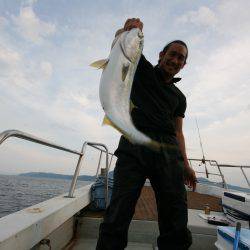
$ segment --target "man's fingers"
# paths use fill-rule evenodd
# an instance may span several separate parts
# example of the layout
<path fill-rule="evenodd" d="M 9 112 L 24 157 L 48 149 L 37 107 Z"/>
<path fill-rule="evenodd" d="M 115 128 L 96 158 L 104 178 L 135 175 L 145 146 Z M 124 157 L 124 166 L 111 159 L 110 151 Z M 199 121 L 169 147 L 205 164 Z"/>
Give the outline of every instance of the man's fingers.
<path fill-rule="evenodd" d="M 196 183 L 194 183 L 193 190 L 194 192 L 196 189 Z"/>
<path fill-rule="evenodd" d="M 128 18 L 125 23 L 125 25 L 126 25 L 134 19 L 135 18 Z"/>
<path fill-rule="evenodd" d="M 134 21 L 135 23 L 137 19 L 135 18 L 131 18 L 127 19 L 124 26 L 130 26 Z"/>
<path fill-rule="evenodd" d="M 194 192 L 196 188 L 196 182 L 194 180 L 192 183 L 192 188 Z"/>
<path fill-rule="evenodd" d="M 125 23 L 125 24 L 129 22 L 136 21 L 140 21 L 140 19 L 138 18 L 128 18 Z"/>
<path fill-rule="evenodd" d="M 124 30 L 127 31 L 128 31 L 134 28 L 138 28 L 142 30 L 143 26 L 143 24 L 140 20 L 139 18 L 130 18 L 128 19 L 127 19 L 124 25 Z"/>
<path fill-rule="evenodd" d="M 196 186 L 197 180 L 195 174 L 188 174 L 185 179 L 184 182 L 185 186 L 186 185 L 194 191 L 196 190 Z"/>
<path fill-rule="evenodd" d="M 196 176 L 192 176 L 194 177 L 192 183 L 193 191 L 197 190 L 196 189 L 196 187 L 197 181 Z"/>

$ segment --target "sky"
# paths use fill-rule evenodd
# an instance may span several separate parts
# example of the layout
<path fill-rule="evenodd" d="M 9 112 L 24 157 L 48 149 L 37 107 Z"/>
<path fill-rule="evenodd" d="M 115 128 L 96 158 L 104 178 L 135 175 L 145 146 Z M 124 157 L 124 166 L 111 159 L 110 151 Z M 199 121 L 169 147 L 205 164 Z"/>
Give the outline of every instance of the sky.
<path fill-rule="evenodd" d="M 120 1 L 40 0 L 17 1 L 13 0 L 0 0 L 0 87 L 1 91 L 0 106 L 0 130 L 17 129 L 76 150 L 80 150 L 84 141 L 100 142 L 106 144 L 111 152 L 117 147 L 120 134 L 112 128 L 102 125 L 103 113 L 99 100 L 98 91 L 101 72 L 88 66 L 91 62 L 108 57 L 115 32 L 122 27 L 127 18 L 134 17 L 140 18 L 144 24 L 144 55 L 153 65 L 157 64 L 159 51 L 170 41 L 180 39 L 187 43 L 189 50 L 187 64 L 178 75 L 183 80 L 176 85 L 186 95 L 188 104 L 184 124 L 184 131 L 188 158 L 202 158 L 202 153 L 196 123 L 197 118 L 206 159 L 216 159 L 220 163 L 243 165 L 250 165 L 250 98 L 250 54 L 249 50 L 250 38 L 250 18 L 249 14 L 250 0 L 221 0 L 201 1 L 197 0 L 153 1 L 140 1 L 124 0 Z M 75 156 L 12 138 L 2 144 L 0 152 L 0 173 L 7 173 L 11 174 L 30 171 L 55 172 L 69 174 L 73 173 L 77 160 Z M 97 152 L 92 152 L 83 169 L 84 174 L 96 172 Z M 238 176 L 229 171 L 233 181 Z M 250 171 L 246 172 L 250 179 Z"/>

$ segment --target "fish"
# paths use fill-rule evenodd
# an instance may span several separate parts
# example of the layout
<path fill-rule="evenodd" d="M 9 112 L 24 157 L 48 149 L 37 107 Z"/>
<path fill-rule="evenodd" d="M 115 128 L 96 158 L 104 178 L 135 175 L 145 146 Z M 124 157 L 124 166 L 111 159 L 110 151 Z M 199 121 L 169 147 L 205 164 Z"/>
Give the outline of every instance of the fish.
<path fill-rule="evenodd" d="M 137 129 L 133 123 L 131 116 L 131 110 L 135 107 L 131 101 L 130 97 L 134 76 L 142 53 L 144 41 L 144 36 L 141 30 L 137 28 L 134 28 L 129 31 L 124 31 L 116 37 L 112 44 L 110 53 L 108 59 L 100 60 L 93 63 L 89 66 L 95 67 L 99 69 L 103 69 L 100 81 L 99 90 L 99 96 L 102 107 L 105 113 L 103 123 L 112 126 L 126 137 L 131 143 L 136 144 L 143 145 L 158 151 L 161 147 L 160 143 L 152 139 Z"/>

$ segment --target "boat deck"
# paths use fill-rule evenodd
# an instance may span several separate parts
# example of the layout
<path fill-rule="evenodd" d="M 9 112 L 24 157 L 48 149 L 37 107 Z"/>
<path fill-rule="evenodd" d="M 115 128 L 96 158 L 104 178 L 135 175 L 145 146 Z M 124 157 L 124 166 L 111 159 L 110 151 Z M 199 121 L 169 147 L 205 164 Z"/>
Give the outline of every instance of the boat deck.
<path fill-rule="evenodd" d="M 157 217 L 157 210 L 155 198 L 153 190 L 151 186 L 144 186 L 139 199 L 137 203 L 135 213 L 128 232 L 128 246 L 125 250 L 140 250 L 138 249 L 149 250 L 156 249 L 156 240 L 159 235 Z M 193 237 L 193 244 L 191 248 L 193 250 L 215 250 L 214 242 L 216 241 L 216 226 L 207 224 L 207 222 L 199 216 L 204 208 L 204 206 L 208 204 L 213 215 L 221 215 L 222 208 L 221 205 L 221 199 L 213 196 L 194 192 L 187 192 L 188 207 L 189 209 L 188 213 L 189 221 L 188 226 L 192 233 Z M 78 218 L 79 222 L 78 226 L 78 237 L 76 237 L 66 249 L 75 250 L 82 249 L 94 250 L 97 242 L 99 227 L 105 211 L 97 212 L 90 211 L 86 208 Z"/>
<path fill-rule="evenodd" d="M 157 210 L 155 198 L 153 190 L 151 186 L 144 186 L 137 204 L 134 216 L 129 228 L 128 237 L 129 242 L 126 250 L 136 250 L 145 249 L 151 250 L 156 249 L 156 241 L 158 234 L 159 236 L 157 217 Z M 207 203 L 214 215 L 221 215 L 222 208 L 221 205 L 221 199 L 213 196 L 194 192 L 187 192 L 188 208 L 189 208 L 188 213 L 189 221 L 188 226 L 192 233 L 193 237 L 193 244 L 191 248 L 193 250 L 215 250 L 214 242 L 216 241 L 216 226 L 207 224 L 207 222 L 201 218 L 199 216 Z M 81 249 L 94 250 L 95 248 L 98 236 L 99 226 L 105 211 L 97 212 L 89 211 L 88 209 L 84 209 L 79 217 L 78 237 L 76 237 L 66 249 L 75 250 Z"/>
<path fill-rule="evenodd" d="M 136 220 L 152 220 L 157 221 L 157 210 L 155 198 L 153 190 L 151 186 L 144 186 L 142 190 L 141 194 L 136 206 L 135 213 L 133 219 Z M 221 198 L 215 197 L 210 195 L 202 194 L 194 192 L 187 192 L 187 196 L 188 208 L 191 209 L 203 210 L 205 205 L 208 204 L 210 208 L 211 211 L 220 212 L 222 211 L 221 202 Z M 91 217 L 98 218 L 103 217 L 104 211 L 97 212 L 89 211 L 87 210 L 85 215 L 89 217 Z"/>

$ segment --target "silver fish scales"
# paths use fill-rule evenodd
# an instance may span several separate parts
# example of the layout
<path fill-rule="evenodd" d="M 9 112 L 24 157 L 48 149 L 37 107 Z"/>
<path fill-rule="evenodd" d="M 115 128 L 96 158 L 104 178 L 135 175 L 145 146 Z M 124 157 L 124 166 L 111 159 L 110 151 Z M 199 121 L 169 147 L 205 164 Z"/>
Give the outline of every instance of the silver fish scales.
<path fill-rule="evenodd" d="M 98 61 L 91 64 L 91 66 L 104 69 L 100 80 L 99 95 L 101 104 L 105 113 L 104 124 L 108 124 L 112 126 L 124 135 L 131 143 L 144 145 L 157 150 L 161 148 L 161 144 L 155 141 L 137 129 L 134 125 L 131 118 L 130 112 L 133 107 L 130 100 L 130 96 L 135 72 L 143 49 L 143 33 L 137 28 L 127 31 L 126 31 L 117 36 L 113 42 L 111 51 L 108 59 Z"/>

